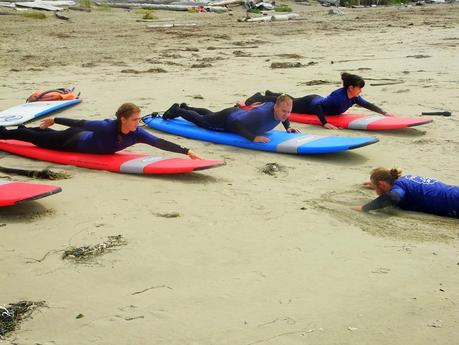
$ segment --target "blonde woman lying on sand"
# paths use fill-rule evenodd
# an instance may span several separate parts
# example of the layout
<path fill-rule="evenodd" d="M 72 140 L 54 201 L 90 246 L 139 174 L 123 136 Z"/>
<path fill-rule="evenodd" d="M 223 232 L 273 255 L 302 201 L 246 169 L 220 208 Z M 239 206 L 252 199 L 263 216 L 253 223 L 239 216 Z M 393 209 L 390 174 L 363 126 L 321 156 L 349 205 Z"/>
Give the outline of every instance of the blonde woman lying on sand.
<path fill-rule="evenodd" d="M 423 212 L 443 216 L 459 218 L 459 186 L 448 185 L 434 179 L 411 175 L 402 176 L 402 171 L 396 168 L 388 169 L 380 167 L 372 171 L 369 182 L 365 182 L 363 186 L 373 189 L 380 196 L 363 206 L 353 206 L 355 210 L 367 212 L 389 206 L 397 206 L 404 210 Z"/>

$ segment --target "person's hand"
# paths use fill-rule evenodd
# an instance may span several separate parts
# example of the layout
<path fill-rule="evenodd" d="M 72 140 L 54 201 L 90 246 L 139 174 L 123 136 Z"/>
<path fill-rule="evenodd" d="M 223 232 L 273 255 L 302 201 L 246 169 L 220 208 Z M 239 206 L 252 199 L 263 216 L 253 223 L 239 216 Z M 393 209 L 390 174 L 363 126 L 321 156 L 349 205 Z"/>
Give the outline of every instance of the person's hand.
<path fill-rule="evenodd" d="M 47 118 L 41 121 L 40 126 L 40 128 L 44 129 L 49 127 L 53 125 L 55 122 L 54 123 L 54 118 L 50 117 L 48 118 Z"/>
<path fill-rule="evenodd" d="M 362 206 L 353 206 L 350 208 L 356 211 L 362 211 Z"/>
<path fill-rule="evenodd" d="M 323 125 L 324 128 L 335 130 L 339 129 L 339 128 L 329 123 L 325 123 L 327 124 Z"/>
<path fill-rule="evenodd" d="M 367 181 L 362 184 L 362 185 L 364 188 L 373 189 L 374 189 L 371 181 Z"/>
<path fill-rule="evenodd" d="M 189 157 L 190 158 L 194 160 L 197 159 L 204 159 L 202 158 L 192 151 L 190 150 L 188 150 L 187 154 Z"/>
<path fill-rule="evenodd" d="M 262 136 L 256 136 L 253 140 L 253 142 L 264 143 L 266 143 L 270 142 L 270 139 L 266 137 Z"/>
<path fill-rule="evenodd" d="M 301 131 L 297 129 L 293 128 L 289 128 L 288 127 L 287 132 L 292 133 L 301 133 Z"/>
<path fill-rule="evenodd" d="M 388 114 L 387 112 L 383 114 L 384 116 L 391 117 L 396 117 L 396 115 L 389 113 Z"/>

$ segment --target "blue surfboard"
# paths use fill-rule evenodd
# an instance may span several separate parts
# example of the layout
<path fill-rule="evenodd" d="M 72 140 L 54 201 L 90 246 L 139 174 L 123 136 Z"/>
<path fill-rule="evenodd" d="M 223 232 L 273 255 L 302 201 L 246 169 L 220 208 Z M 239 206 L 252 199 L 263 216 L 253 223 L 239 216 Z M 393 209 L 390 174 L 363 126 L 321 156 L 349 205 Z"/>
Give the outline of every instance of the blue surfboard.
<path fill-rule="evenodd" d="M 271 142 L 265 143 L 259 143 L 253 142 L 234 133 L 226 132 L 213 131 L 198 127 L 192 123 L 180 118 L 165 120 L 158 116 L 155 117 L 148 115 L 143 117 L 143 121 L 147 126 L 161 131 L 194 139 L 255 150 L 303 155 L 310 154 L 315 154 L 334 153 L 342 151 L 349 150 L 376 143 L 379 139 L 371 136 L 367 137 L 350 137 L 328 136 L 321 136 L 309 134 L 295 133 L 288 133 L 283 131 L 273 130 L 266 133 L 265 136 L 269 138 Z"/>
<path fill-rule="evenodd" d="M 43 101 L 27 103 L 16 106 L 5 110 L 0 112 L 0 126 L 12 126 L 22 124 L 26 122 L 32 121 L 40 117 L 63 108 L 76 104 L 81 102 L 81 99 L 73 99 L 75 100 L 57 101 Z"/>

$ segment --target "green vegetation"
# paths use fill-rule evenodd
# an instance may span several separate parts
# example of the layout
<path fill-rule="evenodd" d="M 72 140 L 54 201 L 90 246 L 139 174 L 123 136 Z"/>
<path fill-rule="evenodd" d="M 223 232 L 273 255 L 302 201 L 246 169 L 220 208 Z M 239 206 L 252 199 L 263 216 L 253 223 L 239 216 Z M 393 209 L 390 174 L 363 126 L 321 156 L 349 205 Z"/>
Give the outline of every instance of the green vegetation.
<path fill-rule="evenodd" d="M 142 19 L 147 20 L 153 20 L 158 18 L 154 15 L 154 10 L 146 9 L 138 9 L 134 12 L 137 13 L 135 14 L 142 15 Z"/>
<path fill-rule="evenodd" d="M 91 9 L 92 7 L 92 0 L 80 0 L 80 7 L 88 9 Z"/>
<path fill-rule="evenodd" d="M 22 12 L 21 11 L 21 15 L 28 18 L 41 19 L 45 19 L 48 17 L 43 12 L 30 10 Z"/>
<path fill-rule="evenodd" d="M 274 7 L 274 11 L 277 12 L 292 12 L 292 10 L 288 5 L 284 4 L 280 4 L 280 5 Z"/>

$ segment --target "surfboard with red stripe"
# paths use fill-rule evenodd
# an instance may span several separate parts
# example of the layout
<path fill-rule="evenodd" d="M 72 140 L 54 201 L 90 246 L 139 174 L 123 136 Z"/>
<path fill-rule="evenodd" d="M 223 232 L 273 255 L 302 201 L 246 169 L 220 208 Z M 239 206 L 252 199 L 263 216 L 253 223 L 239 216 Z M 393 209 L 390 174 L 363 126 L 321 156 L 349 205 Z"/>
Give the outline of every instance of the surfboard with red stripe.
<path fill-rule="evenodd" d="M 0 179 L 0 207 L 6 206 L 10 206 L 27 201 L 35 200 L 51 195 L 61 192 L 61 188 L 57 186 L 50 185 L 11 181 Z"/>
<path fill-rule="evenodd" d="M 217 167 L 226 164 L 221 160 L 194 160 L 186 158 L 166 158 L 159 156 L 153 156 L 141 154 L 122 152 L 111 154 L 95 154 L 59 151 L 40 148 L 32 144 L 20 141 L 12 140 L 0 140 L 0 150 L 30 158 L 61 164 L 99 170 L 104 170 L 118 173 L 139 174 L 171 174 L 184 173 Z"/>
<path fill-rule="evenodd" d="M 421 117 L 391 117 L 379 115 L 349 114 L 344 114 L 333 116 L 325 116 L 327 122 L 341 128 L 362 130 L 375 131 L 390 130 L 401 129 L 425 124 L 433 122 L 433 119 Z M 289 120 L 293 122 L 323 126 L 317 115 L 312 114 L 307 114 L 291 113 Z M 241 107 L 245 109 L 250 109 L 253 107 L 241 104 Z"/>

